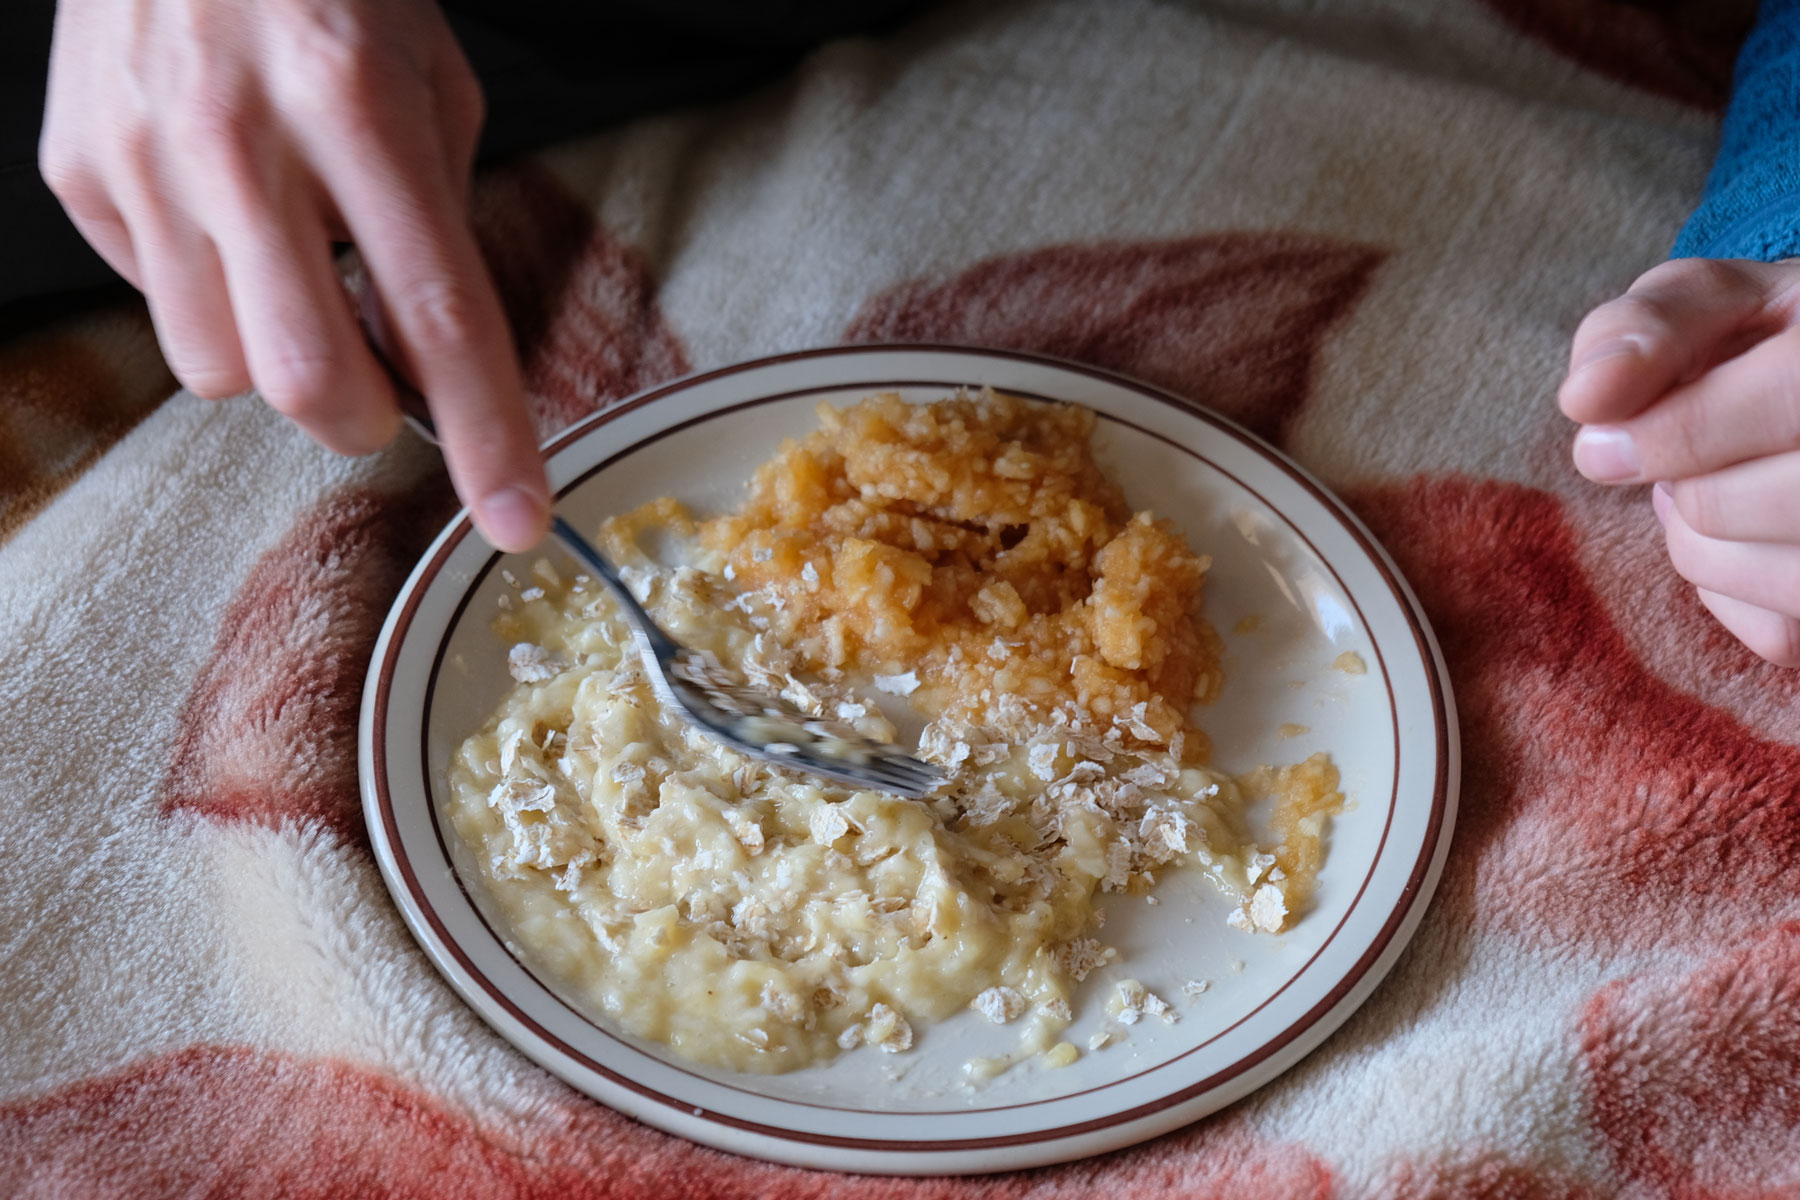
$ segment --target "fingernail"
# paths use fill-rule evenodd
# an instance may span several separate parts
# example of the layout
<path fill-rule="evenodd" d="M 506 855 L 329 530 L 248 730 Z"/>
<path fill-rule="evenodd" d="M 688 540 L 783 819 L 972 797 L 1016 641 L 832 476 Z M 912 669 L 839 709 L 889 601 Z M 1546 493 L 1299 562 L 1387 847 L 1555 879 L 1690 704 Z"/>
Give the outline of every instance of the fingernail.
<path fill-rule="evenodd" d="M 1579 359 L 1571 368 L 1570 375 L 1575 375 L 1603 361 L 1630 355 L 1642 355 L 1643 348 L 1638 341 L 1628 338 L 1610 340 L 1592 348 Z"/>
<path fill-rule="evenodd" d="M 531 549 L 541 539 L 546 527 L 546 505 L 534 495 L 518 487 L 508 487 L 487 496 L 475 506 L 475 519 L 485 537 L 498 549 L 509 552 L 520 552 Z"/>
<path fill-rule="evenodd" d="M 1666 482 L 1659 482 L 1653 487 L 1652 496 L 1652 508 L 1660 523 L 1666 524 L 1669 512 L 1673 504 L 1672 490 Z"/>
<path fill-rule="evenodd" d="M 1623 483 L 1637 480 L 1642 472 L 1642 464 L 1630 435 L 1622 428 L 1611 426 L 1586 426 L 1577 433 L 1573 446 L 1573 457 L 1577 469 L 1590 480 L 1602 483 Z"/>

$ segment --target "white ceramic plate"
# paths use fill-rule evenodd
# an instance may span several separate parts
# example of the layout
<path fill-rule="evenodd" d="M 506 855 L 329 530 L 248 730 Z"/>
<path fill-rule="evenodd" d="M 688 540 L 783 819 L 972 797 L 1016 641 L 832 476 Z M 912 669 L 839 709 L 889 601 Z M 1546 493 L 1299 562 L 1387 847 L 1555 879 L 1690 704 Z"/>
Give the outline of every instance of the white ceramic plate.
<path fill-rule="evenodd" d="M 549 445 L 549 470 L 562 512 L 582 527 L 667 493 L 704 513 L 735 504 L 749 473 L 787 437 L 815 427 L 814 406 L 891 389 L 924 400 L 965 384 L 1081 403 L 1100 413 L 1095 452 L 1135 506 L 1178 521 L 1194 547 L 1214 557 L 1204 601 L 1228 648 L 1226 692 L 1203 716 L 1221 767 L 1235 772 L 1328 749 L 1340 767 L 1350 808 L 1334 822 L 1315 908 L 1279 939 L 1229 930 L 1226 903 L 1201 882 L 1168 874 L 1152 907 L 1139 898 L 1110 898 L 1105 937 L 1122 962 L 1090 976 L 1077 996 L 1078 1021 L 1067 1036 L 1081 1047 L 1102 1019 L 1100 992 L 1129 974 L 1177 1005 L 1179 1022 L 1142 1021 L 1125 1040 L 1059 1070 L 1028 1062 L 979 1087 L 963 1082 L 967 1058 L 1007 1050 L 1018 1035 L 969 1013 L 924 1031 L 909 1054 L 849 1053 L 827 1066 L 775 1077 L 697 1068 L 586 1014 L 514 944 L 433 799 L 453 748 L 488 716 L 509 684 L 503 643 L 490 631 L 503 563 L 460 514 L 433 544 L 397 599 L 374 654 L 361 723 L 361 783 L 370 834 L 387 884 L 420 943 L 453 986 L 506 1039 L 581 1091 L 659 1128 L 727 1150 L 807 1166 L 891 1173 L 971 1172 L 1023 1167 L 1116 1149 L 1193 1121 L 1268 1082 L 1319 1044 L 1372 992 L 1411 936 L 1434 889 L 1451 834 L 1459 773 L 1453 704 L 1436 644 L 1406 584 L 1361 523 L 1298 466 L 1235 425 L 1156 389 L 1089 368 L 1026 355 L 942 347 L 861 347 L 789 355 L 703 374 L 652 391 L 596 415 Z M 1353 676 L 1331 665 L 1346 650 L 1361 656 L 1368 673 Z M 1211 984 L 1197 1000 L 1180 996 L 1188 979 Z"/>

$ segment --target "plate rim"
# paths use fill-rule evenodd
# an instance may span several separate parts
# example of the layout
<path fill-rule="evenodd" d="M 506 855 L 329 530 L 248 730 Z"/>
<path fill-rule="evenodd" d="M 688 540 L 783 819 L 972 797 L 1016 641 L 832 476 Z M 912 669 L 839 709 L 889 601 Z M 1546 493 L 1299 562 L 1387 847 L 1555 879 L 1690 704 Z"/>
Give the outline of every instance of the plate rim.
<path fill-rule="evenodd" d="M 424 552 L 389 609 L 365 681 L 359 736 L 359 775 L 365 819 L 384 881 L 415 940 L 466 1004 L 510 1044 L 584 1093 L 665 1130 L 719 1147 L 788 1162 L 898 1172 L 993 1170 L 1076 1157 L 1140 1141 L 1214 1111 L 1259 1088 L 1309 1054 L 1366 1001 L 1413 935 L 1436 888 L 1454 829 L 1460 786 L 1460 740 L 1454 695 L 1440 647 L 1416 596 L 1390 555 L 1352 510 L 1299 463 L 1240 423 L 1154 384 L 1111 370 L 1034 352 L 942 343 L 874 343 L 788 351 L 694 373 L 657 385 L 590 414 L 544 443 L 546 458 L 566 449 L 607 424 L 660 398 L 709 382 L 802 361 L 879 354 L 957 355 L 1022 363 L 1078 374 L 1173 408 L 1243 443 L 1309 493 L 1344 530 L 1392 594 L 1413 638 L 1430 696 L 1435 746 L 1434 788 L 1419 850 L 1403 888 L 1356 959 L 1306 1011 L 1217 1072 L 1137 1106 L 1046 1129 L 950 1141 L 913 1142 L 840 1136 L 760 1123 L 706 1110 L 623 1075 L 574 1048 L 522 1010 L 472 961 L 423 896 L 414 866 L 399 851 L 401 835 L 389 786 L 388 705 L 399 657 L 419 605 L 447 561 L 473 530 L 466 507 L 456 513 Z M 620 455 L 742 405 L 721 404 L 618 448 Z M 787 396 L 858 386 L 904 386 L 907 379 L 851 380 L 788 389 Z M 575 470 L 557 494 L 571 490 L 617 457 Z M 463 589 L 470 592 L 502 556 L 494 551 Z M 968 1161 L 999 1151 L 1012 1151 L 1004 1162 Z M 471 895 L 469 905 L 487 925 Z"/>

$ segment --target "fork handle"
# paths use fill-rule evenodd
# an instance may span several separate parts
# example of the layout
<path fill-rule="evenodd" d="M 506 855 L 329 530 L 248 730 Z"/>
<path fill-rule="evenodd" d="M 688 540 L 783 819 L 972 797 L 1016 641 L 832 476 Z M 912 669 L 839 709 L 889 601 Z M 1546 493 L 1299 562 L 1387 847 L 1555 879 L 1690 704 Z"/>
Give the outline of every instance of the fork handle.
<path fill-rule="evenodd" d="M 663 631 L 638 601 L 611 562 L 564 518 L 552 510 L 551 531 L 570 555 L 593 572 L 605 584 L 626 613 L 641 651 L 666 667 L 676 659 L 679 648 Z M 391 380 L 403 419 L 428 443 L 441 447 L 425 398 L 404 376 L 376 336 L 365 306 L 362 314 L 365 337 L 372 352 Z"/>

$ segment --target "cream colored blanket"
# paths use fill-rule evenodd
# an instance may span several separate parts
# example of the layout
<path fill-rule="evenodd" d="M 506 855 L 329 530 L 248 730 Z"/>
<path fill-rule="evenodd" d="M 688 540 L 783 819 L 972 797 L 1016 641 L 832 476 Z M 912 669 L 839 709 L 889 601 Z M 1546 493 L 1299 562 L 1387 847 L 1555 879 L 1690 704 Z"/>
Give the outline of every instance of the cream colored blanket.
<path fill-rule="evenodd" d="M 1591 489 L 1571 471 L 1552 393 L 1575 321 L 1662 256 L 1703 182 L 1733 43 L 1714 6 L 1558 0 L 1047 0 L 943 9 L 889 39 L 827 46 L 786 83 L 731 105 L 640 122 L 486 179 L 478 223 L 525 349 L 533 401 L 546 431 L 659 380 L 757 355 L 855 340 L 939 340 L 1031 348 L 1123 369 L 1228 412 L 1278 443 L 1349 498 L 1409 573 L 1443 639 L 1464 716 L 1464 808 L 1440 894 L 1410 950 L 1367 1006 L 1303 1064 L 1236 1108 L 1142 1147 L 1090 1162 L 983 1180 L 861 1180 L 762 1165 L 669 1139 L 576 1095 L 511 1050 L 455 998 L 408 936 L 368 852 L 355 781 L 355 712 L 374 635 L 405 572 L 451 506 L 435 459 L 410 440 L 366 461 L 332 458 L 251 398 L 217 404 L 176 393 L 139 314 L 105 313 L 0 348 L 0 1195 L 16 1196 L 999 1197 L 1751 1197 L 1800 1191 L 1800 677 L 1765 668 L 1719 631 L 1668 568 L 1645 496 Z"/>

